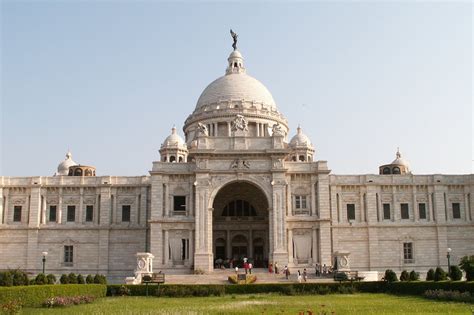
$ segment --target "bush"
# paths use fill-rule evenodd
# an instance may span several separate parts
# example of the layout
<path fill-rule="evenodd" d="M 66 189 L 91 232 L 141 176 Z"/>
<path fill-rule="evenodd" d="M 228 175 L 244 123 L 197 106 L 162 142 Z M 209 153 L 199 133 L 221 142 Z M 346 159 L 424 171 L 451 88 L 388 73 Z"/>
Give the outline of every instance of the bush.
<path fill-rule="evenodd" d="M 67 275 L 66 274 L 62 274 L 60 278 L 60 283 L 63 284 L 69 284 L 69 279 Z"/>
<path fill-rule="evenodd" d="M 18 286 L 29 285 L 29 281 L 27 273 L 21 270 L 17 269 L 12 271 L 11 271 L 13 278 L 13 284 L 14 286 Z"/>
<path fill-rule="evenodd" d="M 89 284 L 95 283 L 94 282 L 94 277 L 91 275 L 87 275 L 86 279 L 86 283 Z"/>
<path fill-rule="evenodd" d="M 1 305 L 0 308 L 1 314 L 11 314 L 11 315 L 19 313 L 21 311 L 22 305 L 20 301 L 16 300 L 12 300 L 8 302 Z"/>
<path fill-rule="evenodd" d="M 77 283 L 80 284 L 85 284 L 85 280 L 83 276 L 80 274 L 77 276 Z"/>
<path fill-rule="evenodd" d="M 107 280 L 105 276 L 103 275 L 96 274 L 94 277 L 94 283 L 97 284 L 107 284 Z"/>
<path fill-rule="evenodd" d="M 63 297 L 70 296 L 92 296 L 97 298 L 105 296 L 107 289 L 105 285 L 98 285 L 94 284 L 90 285 L 82 285 L 67 284 L 59 286 L 55 285 L 29 286 L 5 287 L 0 288 L 0 304 L 4 304 L 16 300 L 26 307 L 39 307 L 44 303 L 46 299 L 59 296 Z"/>
<path fill-rule="evenodd" d="M 455 266 L 450 266 L 449 275 L 450 279 L 454 281 L 458 281 L 461 280 L 463 275 L 462 272 L 458 266 L 454 265 Z"/>
<path fill-rule="evenodd" d="M 441 267 L 437 267 L 435 271 L 434 277 L 434 281 L 443 281 L 447 280 L 447 274 Z"/>
<path fill-rule="evenodd" d="M 400 276 L 400 281 L 407 281 L 411 280 L 409 278 L 409 273 L 405 270 L 403 270 Z"/>
<path fill-rule="evenodd" d="M 461 260 L 459 266 L 466 274 L 466 280 L 469 281 L 474 281 L 474 255 L 470 256 L 464 256 Z"/>
<path fill-rule="evenodd" d="M 48 281 L 46 277 L 43 273 L 39 273 L 36 277 L 34 281 L 35 284 L 38 285 L 43 285 L 47 284 L 47 280 Z"/>
<path fill-rule="evenodd" d="M 71 284 L 77 284 L 78 282 L 77 283 L 77 278 L 76 274 L 71 272 L 67 277 L 68 277 L 68 283 Z"/>
<path fill-rule="evenodd" d="M 392 270 L 390 269 L 385 270 L 384 281 L 389 282 L 389 283 L 398 281 L 396 273 Z"/>
<path fill-rule="evenodd" d="M 83 304 L 92 303 L 96 298 L 93 296 L 84 296 L 80 295 L 82 296 L 67 296 L 65 297 L 61 296 L 49 298 L 44 301 L 42 305 L 49 308 L 56 307 L 67 307 L 67 306 Z"/>
<path fill-rule="evenodd" d="M 10 271 L 0 272 L 0 286 L 13 286 L 13 276 Z"/>
<path fill-rule="evenodd" d="M 427 298 L 432 299 L 450 301 L 473 303 L 474 299 L 470 292 L 464 292 L 462 293 L 458 291 L 433 290 L 428 290 L 424 292 L 423 296 Z"/>
<path fill-rule="evenodd" d="M 419 280 L 419 273 L 417 272 L 414 271 L 416 270 L 412 270 L 409 275 L 409 281 L 415 281 Z"/>
<path fill-rule="evenodd" d="M 435 272 L 434 269 L 433 270 L 432 268 L 428 270 L 426 278 L 426 281 L 434 281 Z"/>
<path fill-rule="evenodd" d="M 56 283 L 56 279 L 55 275 L 51 274 L 49 274 L 45 277 L 47 277 L 47 284 L 54 284 Z"/>
<path fill-rule="evenodd" d="M 242 283 L 248 284 L 255 283 L 257 279 L 256 275 L 247 275 L 245 282 L 241 280 L 239 283 L 237 276 L 238 275 L 231 275 L 228 277 L 228 281 L 233 284 L 244 284 Z"/>

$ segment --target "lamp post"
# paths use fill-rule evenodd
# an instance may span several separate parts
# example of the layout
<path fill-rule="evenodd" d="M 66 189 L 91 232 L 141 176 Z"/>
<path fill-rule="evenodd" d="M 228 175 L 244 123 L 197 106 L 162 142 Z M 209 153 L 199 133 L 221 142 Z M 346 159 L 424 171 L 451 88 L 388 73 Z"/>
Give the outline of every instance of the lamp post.
<path fill-rule="evenodd" d="M 450 259 L 451 255 L 450 254 L 452 250 L 451 248 L 447 248 L 447 252 L 448 268 L 448 276 L 450 276 Z"/>
<path fill-rule="evenodd" d="M 45 251 L 43 252 L 42 253 L 42 273 L 45 274 L 45 267 L 46 261 L 46 257 L 48 254 L 49 253 Z"/>

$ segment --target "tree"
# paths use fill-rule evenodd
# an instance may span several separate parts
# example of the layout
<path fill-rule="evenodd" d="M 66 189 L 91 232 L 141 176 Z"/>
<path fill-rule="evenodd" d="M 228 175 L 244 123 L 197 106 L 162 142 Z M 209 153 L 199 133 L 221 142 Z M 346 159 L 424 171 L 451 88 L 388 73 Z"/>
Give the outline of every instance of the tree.
<path fill-rule="evenodd" d="M 36 285 L 42 285 L 47 284 L 47 279 L 45 275 L 46 274 L 40 273 L 36 276 L 34 283 L 35 282 Z"/>
<path fill-rule="evenodd" d="M 433 270 L 432 268 L 428 270 L 426 278 L 426 281 L 433 281 L 434 279 L 435 273 L 434 268 Z"/>
<path fill-rule="evenodd" d="M 55 275 L 51 274 L 48 274 L 47 277 L 47 283 L 50 284 L 54 284 L 56 283 L 56 279 Z"/>
<path fill-rule="evenodd" d="M 91 284 L 94 283 L 94 278 L 93 276 L 89 274 L 86 278 L 86 282 L 87 284 Z"/>
<path fill-rule="evenodd" d="M 447 280 L 447 274 L 441 267 L 437 267 L 435 271 L 434 277 L 434 281 L 443 281 Z"/>
<path fill-rule="evenodd" d="M 80 284 L 85 284 L 85 282 L 84 278 L 80 273 L 77 277 L 77 283 Z"/>
<path fill-rule="evenodd" d="M 391 269 L 387 269 L 385 272 L 384 280 L 387 282 L 394 282 L 398 281 L 396 273 L 392 270 Z"/>
<path fill-rule="evenodd" d="M 66 274 L 62 274 L 60 278 L 60 283 L 63 284 L 67 284 L 69 283 L 69 279 L 67 275 Z"/>
<path fill-rule="evenodd" d="M 13 277 L 10 271 L 6 271 L 4 272 L 0 272 L 0 286 L 13 286 Z"/>
<path fill-rule="evenodd" d="M 400 281 L 409 281 L 409 273 L 405 270 L 403 270 L 400 276 Z"/>
<path fill-rule="evenodd" d="M 470 255 L 472 256 L 464 256 L 461 260 L 459 266 L 466 274 L 466 280 L 469 281 L 473 281 L 474 279 L 474 255 Z"/>
<path fill-rule="evenodd" d="M 412 270 L 409 275 L 409 281 L 415 281 L 419 280 L 419 273 L 417 272 L 414 271 L 416 270 Z"/>
<path fill-rule="evenodd" d="M 462 280 L 461 279 L 463 274 L 459 267 L 455 265 L 451 266 L 450 267 L 449 276 L 451 280 L 456 281 Z"/>
<path fill-rule="evenodd" d="M 70 273 L 68 276 L 69 283 L 71 284 L 75 284 L 79 283 L 77 281 L 77 275 L 76 277 L 75 273 Z"/>

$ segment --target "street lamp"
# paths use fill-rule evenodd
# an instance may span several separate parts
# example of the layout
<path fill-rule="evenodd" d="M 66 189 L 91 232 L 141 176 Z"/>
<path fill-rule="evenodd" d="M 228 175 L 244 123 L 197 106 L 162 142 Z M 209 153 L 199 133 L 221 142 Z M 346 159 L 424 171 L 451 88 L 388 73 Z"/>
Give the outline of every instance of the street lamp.
<path fill-rule="evenodd" d="M 448 268 L 448 276 L 450 276 L 450 259 L 451 255 L 450 254 L 452 250 L 451 248 L 447 248 L 447 252 Z"/>
<path fill-rule="evenodd" d="M 43 256 L 42 261 L 42 273 L 45 274 L 45 269 L 46 257 L 48 254 L 49 253 L 45 251 L 43 252 L 42 253 Z"/>

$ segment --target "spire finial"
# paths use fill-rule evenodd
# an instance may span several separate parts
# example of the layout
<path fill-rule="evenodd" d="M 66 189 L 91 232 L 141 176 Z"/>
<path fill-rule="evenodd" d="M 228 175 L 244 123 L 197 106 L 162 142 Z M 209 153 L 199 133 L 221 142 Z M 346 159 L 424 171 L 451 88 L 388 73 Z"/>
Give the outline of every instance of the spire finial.
<path fill-rule="evenodd" d="M 176 125 L 173 125 L 172 130 L 172 134 L 176 134 L 177 130 L 175 126 Z"/>
<path fill-rule="evenodd" d="M 232 31 L 234 30 L 230 29 L 230 33 L 233 39 L 233 43 L 232 46 L 234 50 L 237 50 L 237 44 L 238 34 Z"/>
<path fill-rule="evenodd" d="M 71 159 L 72 157 L 72 152 L 71 154 L 69 147 L 66 154 L 66 159 Z"/>
<path fill-rule="evenodd" d="M 299 123 L 297 129 L 297 134 L 301 134 L 301 126 Z"/>
<path fill-rule="evenodd" d="M 401 154 L 398 146 L 397 148 L 396 157 L 399 158 L 401 158 Z"/>

